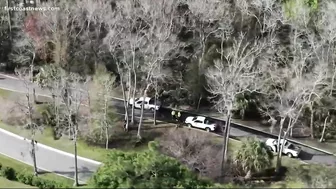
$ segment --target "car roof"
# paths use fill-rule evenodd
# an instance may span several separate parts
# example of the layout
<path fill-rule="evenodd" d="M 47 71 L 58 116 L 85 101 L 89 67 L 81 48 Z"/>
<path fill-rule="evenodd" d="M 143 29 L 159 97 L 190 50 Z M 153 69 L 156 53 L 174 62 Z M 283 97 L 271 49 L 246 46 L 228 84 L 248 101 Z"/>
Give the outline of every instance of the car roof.
<path fill-rule="evenodd" d="M 143 100 L 144 98 L 144 101 L 150 101 L 152 99 L 149 97 L 141 97 L 137 99 L 139 100 Z"/>
<path fill-rule="evenodd" d="M 203 116 L 196 116 L 197 120 L 204 121 L 206 118 Z"/>
<path fill-rule="evenodd" d="M 288 141 L 283 139 L 282 139 L 280 139 L 280 143 L 287 142 L 289 144 L 293 144 Z M 270 138 L 266 140 L 268 141 L 275 142 L 276 141 L 277 143 L 277 139 L 274 139 Z"/>

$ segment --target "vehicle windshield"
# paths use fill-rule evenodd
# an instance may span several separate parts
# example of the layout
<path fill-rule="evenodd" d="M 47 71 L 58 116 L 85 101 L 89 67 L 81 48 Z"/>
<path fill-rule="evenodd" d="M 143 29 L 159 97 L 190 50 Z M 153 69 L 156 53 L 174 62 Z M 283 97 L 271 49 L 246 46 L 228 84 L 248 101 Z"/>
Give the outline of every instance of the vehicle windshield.
<path fill-rule="evenodd" d="M 205 124 L 213 124 L 216 123 L 212 120 L 210 120 L 206 119 L 205 122 Z"/>
<path fill-rule="evenodd" d="M 152 98 L 149 100 L 149 104 L 153 104 L 154 105 L 155 104 L 155 100 L 156 99 Z M 156 105 L 160 105 L 162 103 L 158 100 L 157 99 Z"/>
<path fill-rule="evenodd" d="M 294 150 L 295 148 L 296 147 L 292 144 L 289 144 L 288 147 L 288 149 L 290 149 Z"/>

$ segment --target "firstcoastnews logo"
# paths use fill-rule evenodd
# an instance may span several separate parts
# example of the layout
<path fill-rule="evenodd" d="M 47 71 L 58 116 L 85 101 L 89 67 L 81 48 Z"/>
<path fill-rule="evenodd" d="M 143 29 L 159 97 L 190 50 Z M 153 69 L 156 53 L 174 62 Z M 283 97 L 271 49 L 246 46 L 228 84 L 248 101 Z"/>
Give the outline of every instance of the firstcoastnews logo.
<path fill-rule="evenodd" d="M 11 7 L 6 7 L 8 6 L 2 8 L 6 11 L 58 11 L 59 9 L 59 7 L 25 7 L 21 6 L 15 7 L 17 6 Z"/>

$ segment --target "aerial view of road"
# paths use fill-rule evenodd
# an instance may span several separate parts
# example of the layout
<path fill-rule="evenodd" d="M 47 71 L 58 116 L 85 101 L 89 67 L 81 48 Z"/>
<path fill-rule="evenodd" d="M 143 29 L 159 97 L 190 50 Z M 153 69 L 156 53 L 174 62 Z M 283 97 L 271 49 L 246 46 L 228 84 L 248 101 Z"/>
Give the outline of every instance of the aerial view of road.
<path fill-rule="evenodd" d="M 329 165 L 336 165 L 336 157 L 330 154 L 327 154 L 323 152 L 316 150 L 307 147 L 301 146 L 302 152 L 300 155 L 300 159 L 307 163 L 319 163 Z M 0 78 L 0 88 L 20 92 L 25 92 L 26 88 L 23 82 L 17 79 L 13 76 L 8 76 L 0 73 L 1 80 Z M 230 136 L 235 137 L 246 137 L 253 136 L 258 138 L 264 141 L 267 139 L 262 133 L 254 132 L 249 132 L 238 128 L 232 127 L 230 132 Z M 157 114 L 157 118 L 162 121 L 171 121 L 170 110 L 163 107 Z M 124 114 L 124 110 L 123 101 L 117 98 L 113 99 L 113 103 L 116 109 L 118 114 Z M 49 96 L 50 92 L 47 90 L 42 90 L 36 86 L 36 92 L 37 94 Z M 153 111 L 145 111 L 144 116 L 146 118 L 153 118 Z M 140 110 L 135 108 L 135 116 L 140 117 Z M 182 115 L 182 119 L 192 114 L 186 113 Z M 71 161 L 71 157 L 63 157 L 69 159 L 65 161 Z M 221 134 L 220 132 L 217 134 Z"/>
<path fill-rule="evenodd" d="M 74 156 L 67 153 L 63 153 L 47 147 L 37 144 L 36 155 L 38 165 L 37 166 L 43 171 L 53 172 L 64 176 L 73 179 L 74 177 Z M 0 154 L 2 154 L 33 166 L 32 156 L 31 158 L 30 151 L 31 147 L 30 140 L 26 140 L 22 138 L 13 135 L 1 129 L 0 130 Z M 83 159 L 84 158 L 78 158 L 78 162 L 79 180 L 83 183 L 85 183 L 97 169 L 101 165 L 97 162 Z"/>

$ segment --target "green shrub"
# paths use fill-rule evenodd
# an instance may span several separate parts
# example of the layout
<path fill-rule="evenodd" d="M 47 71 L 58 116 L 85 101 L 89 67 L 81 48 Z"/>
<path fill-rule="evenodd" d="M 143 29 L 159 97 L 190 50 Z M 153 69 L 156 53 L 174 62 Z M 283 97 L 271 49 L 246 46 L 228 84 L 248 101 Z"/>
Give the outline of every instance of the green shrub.
<path fill-rule="evenodd" d="M 2 167 L 0 170 L 0 176 L 4 177 L 9 180 L 15 180 L 21 183 L 28 185 L 37 187 L 41 189 L 45 189 L 64 188 L 70 188 L 70 186 L 68 186 L 65 184 L 61 182 L 57 182 L 53 180 L 46 179 L 42 177 L 36 177 L 32 172 L 25 170 L 18 172 L 12 168 L 10 167 Z"/>
<path fill-rule="evenodd" d="M 25 170 L 23 171 L 18 173 L 17 175 L 17 179 L 18 181 L 27 185 L 33 185 L 32 183 L 34 176 L 33 174 Z"/>
<path fill-rule="evenodd" d="M 41 189 L 45 188 L 43 186 L 43 184 L 44 184 L 42 180 L 43 179 L 41 179 L 38 177 L 33 177 L 32 181 L 32 185 L 37 187 Z"/>
<path fill-rule="evenodd" d="M 16 180 L 16 172 L 13 168 L 9 167 L 2 167 L 1 172 L 1 176 L 2 176 L 9 180 Z"/>

